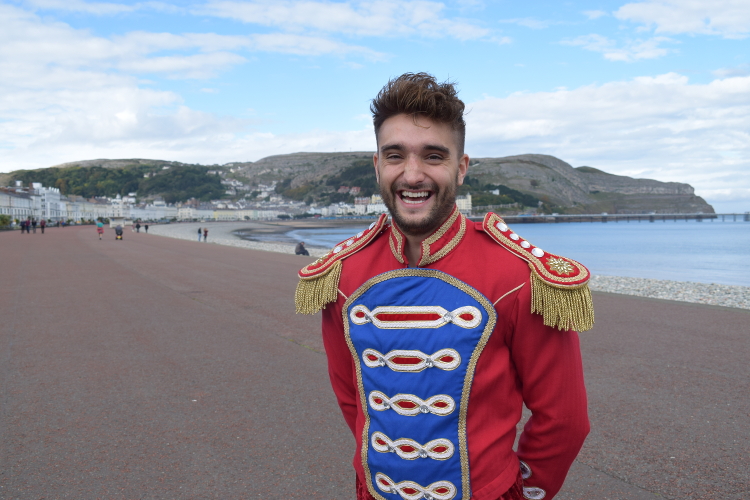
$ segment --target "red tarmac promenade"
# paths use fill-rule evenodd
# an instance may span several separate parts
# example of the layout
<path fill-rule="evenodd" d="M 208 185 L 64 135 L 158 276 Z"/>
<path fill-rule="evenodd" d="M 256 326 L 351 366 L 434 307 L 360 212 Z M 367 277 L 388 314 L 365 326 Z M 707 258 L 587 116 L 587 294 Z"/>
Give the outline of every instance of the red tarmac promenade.
<path fill-rule="evenodd" d="M 293 298 L 297 270 L 308 258 L 125 232 L 124 241 L 115 241 L 112 229 L 99 241 L 94 227 L 49 228 L 45 234 L 0 233 L 0 499 L 353 499 L 353 439 L 341 417 L 327 379 L 326 361 L 319 335 L 319 317 L 294 315 Z M 750 311 L 598 293 L 595 297 L 597 327 L 581 336 L 593 429 L 558 499 L 701 499 L 747 499 L 750 487 Z"/>

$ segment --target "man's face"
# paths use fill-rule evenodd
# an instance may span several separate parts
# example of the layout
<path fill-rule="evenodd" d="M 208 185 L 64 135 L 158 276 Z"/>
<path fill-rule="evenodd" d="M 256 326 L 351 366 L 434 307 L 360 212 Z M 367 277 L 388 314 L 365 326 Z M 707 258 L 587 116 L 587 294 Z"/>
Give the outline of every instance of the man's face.
<path fill-rule="evenodd" d="M 373 159 L 382 197 L 399 228 L 409 236 L 425 236 L 431 233 L 445 221 L 454 207 L 457 188 L 462 184 L 467 171 L 469 158 L 466 154 L 458 156 L 458 147 L 456 134 L 449 124 L 436 122 L 424 117 L 401 114 L 392 117 L 383 122 L 378 135 L 378 150 Z"/>

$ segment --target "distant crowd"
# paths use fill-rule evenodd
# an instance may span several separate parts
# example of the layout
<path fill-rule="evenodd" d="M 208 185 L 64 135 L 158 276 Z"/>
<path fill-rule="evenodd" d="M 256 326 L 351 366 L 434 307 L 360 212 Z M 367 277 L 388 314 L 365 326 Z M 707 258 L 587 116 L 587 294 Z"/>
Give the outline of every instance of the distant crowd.
<path fill-rule="evenodd" d="M 25 220 L 21 220 L 19 224 L 21 230 L 21 234 L 25 233 L 35 233 L 38 226 L 43 234 L 48 222 L 44 219 L 38 220 L 30 217 Z M 15 229 L 16 222 L 12 220 L 11 228 Z M 55 224 L 60 228 L 60 223 L 59 221 Z"/>

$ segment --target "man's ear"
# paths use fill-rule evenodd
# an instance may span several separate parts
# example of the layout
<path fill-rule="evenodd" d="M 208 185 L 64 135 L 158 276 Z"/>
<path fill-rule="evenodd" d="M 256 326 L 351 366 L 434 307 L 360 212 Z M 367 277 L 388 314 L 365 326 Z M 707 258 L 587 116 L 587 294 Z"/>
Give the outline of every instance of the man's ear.
<path fill-rule="evenodd" d="M 373 156 L 373 161 L 375 172 L 376 177 L 376 181 L 379 186 L 379 180 L 378 161 L 378 153 L 374 153 Z"/>
<path fill-rule="evenodd" d="M 465 177 L 467 173 L 470 159 L 468 155 L 464 154 L 459 161 L 458 170 L 458 186 L 462 185 Z"/>

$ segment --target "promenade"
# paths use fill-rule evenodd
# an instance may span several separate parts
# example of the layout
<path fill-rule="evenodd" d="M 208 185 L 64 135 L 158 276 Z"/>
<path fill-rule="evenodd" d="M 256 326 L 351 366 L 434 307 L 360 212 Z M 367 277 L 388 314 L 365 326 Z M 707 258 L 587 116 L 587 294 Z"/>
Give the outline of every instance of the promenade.
<path fill-rule="evenodd" d="M 354 499 L 353 438 L 343 421 L 330 388 L 319 329 L 319 317 L 294 315 L 293 295 L 297 270 L 310 258 L 127 232 L 120 242 L 109 227 L 100 242 L 93 227 L 49 228 L 45 234 L 0 233 L 0 500 L 49 499 Z M 596 327 L 581 335 L 592 431 L 558 499 L 644 500 L 661 499 L 745 499 L 750 489 L 750 311 L 595 292 Z"/>

